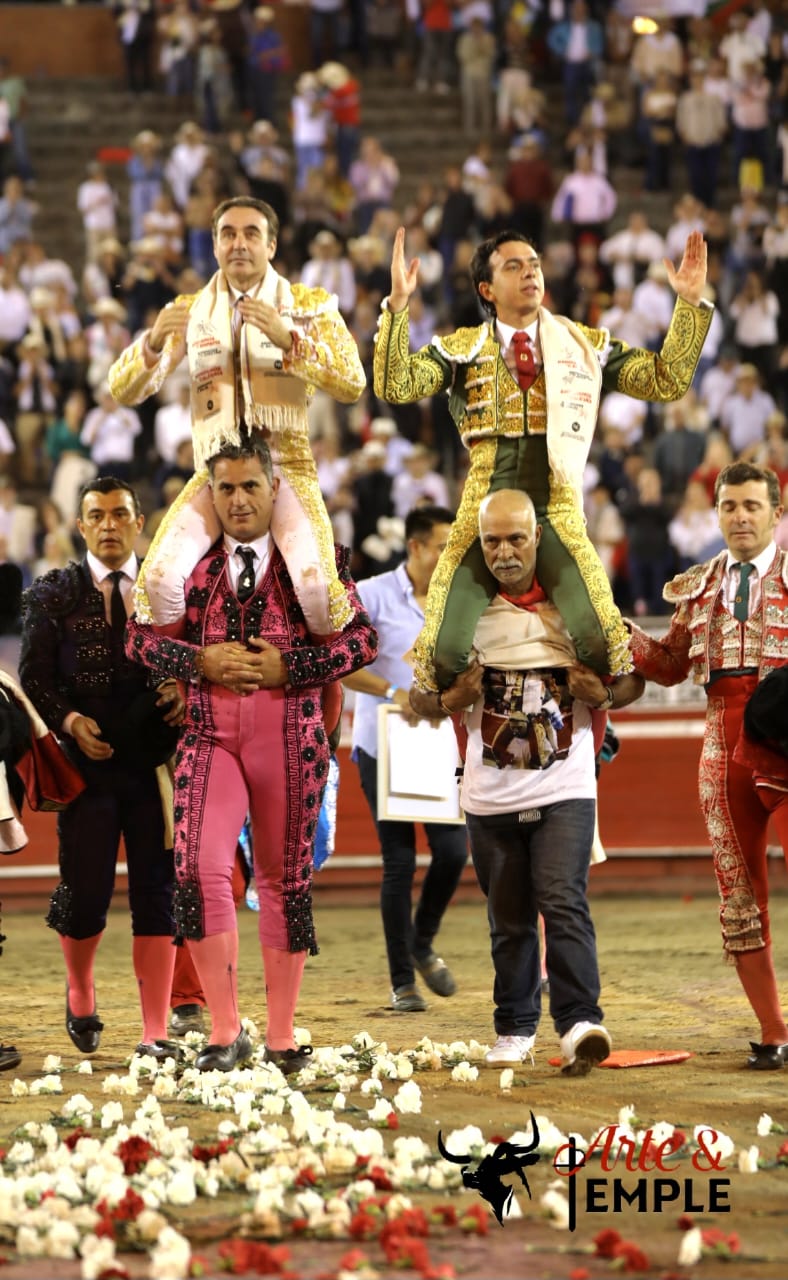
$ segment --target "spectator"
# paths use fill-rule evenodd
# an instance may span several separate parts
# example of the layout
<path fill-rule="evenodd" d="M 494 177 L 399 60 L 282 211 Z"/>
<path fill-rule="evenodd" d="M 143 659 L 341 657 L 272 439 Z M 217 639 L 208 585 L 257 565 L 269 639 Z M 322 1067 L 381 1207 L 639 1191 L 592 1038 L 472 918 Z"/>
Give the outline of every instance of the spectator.
<path fill-rule="evenodd" d="M 133 334 L 142 328 L 146 315 L 152 310 L 158 311 L 175 297 L 174 280 L 165 260 L 165 253 L 158 239 L 147 236 L 132 244 L 132 255 L 123 278 L 121 290 L 127 308 L 129 329 Z"/>
<path fill-rule="evenodd" d="M 747 185 L 760 189 L 771 180 L 769 148 L 769 104 L 771 89 L 759 63 L 752 62 L 743 64 L 739 77 L 734 78 L 731 110 L 733 163 L 734 167 L 733 180 L 740 187 Z M 756 164 L 755 174 L 751 177 L 749 161 Z"/>
<path fill-rule="evenodd" d="M 780 303 L 776 294 L 767 288 L 762 274 L 757 271 L 748 271 L 741 289 L 731 302 L 729 311 L 735 322 L 734 337 L 740 359 L 756 366 L 761 376 L 763 384 L 767 385 L 776 369 L 778 352 Z"/>
<path fill-rule="evenodd" d="M 390 290 L 391 284 L 390 270 L 384 262 L 385 247 L 380 238 L 368 235 L 349 240 L 348 251 L 353 268 L 357 295 L 370 301 L 377 307 Z M 434 284 L 439 283 L 442 273 L 442 261 L 436 251 L 430 249 L 425 236 L 422 242 L 422 272 L 424 265 L 424 257 L 428 258 L 433 271 L 432 279 Z M 434 273 L 436 257 L 438 265 L 437 278 Z M 418 254 L 420 249 L 414 249 L 414 253 Z"/>
<path fill-rule="evenodd" d="M 31 239 L 33 221 L 38 207 L 25 197 L 23 181 L 17 176 L 11 175 L 5 179 L 2 189 L 3 193 L 0 203 L 0 257 L 5 257 L 16 242 Z"/>
<path fill-rule="evenodd" d="M 444 477 L 435 470 L 436 456 L 433 450 L 421 443 L 416 443 L 404 459 L 404 468 L 393 478 L 392 497 L 395 515 L 404 520 L 412 509 L 424 504 L 446 508 L 449 500 L 448 488 Z"/>
<path fill-rule="evenodd" d="M 205 165 L 209 152 L 209 148 L 205 141 L 204 132 L 195 121 L 187 121 L 180 126 L 175 136 L 175 143 L 166 163 L 164 172 L 178 208 L 184 210 L 194 181 Z"/>
<path fill-rule="evenodd" d="M 296 163 L 296 190 L 304 190 L 308 169 L 320 169 L 324 157 L 328 135 L 328 123 L 321 96 L 319 82 L 314 72 L 303 72 L 297 80 L 294 93 L 291 99 L 291 126 L 293 147 Z"/>
<path fill-rule="evenodd" d="M 644 90 L 654 81 L 660 71 L 666 72 L 676 84 L 683 76 L 685 55 L 682 42 L 674 30 L 672 20 L 663 16 L 658 22 L 655 30 L 639 35 L 634 47 L 630 63 L 631 72 L 637 84 Z"/>
<path fill-rule="evenodd" d="M 724 435 L 716 431 L 707 437 L 703 460 L 690 478 L 691 481 L 700 481 L 705 487 L 711 504 L 715 503 L 715 489 L 717 478 L 721 471 L 733 461 L 733 454 L 728 441 Z"/>
<path fill-rule="evenodd" d="M 766 54 L 766 42 L 755 32 L 747 30 L 748 22 L 747 15 L 742 9 L 731 11 L 728 20 L 728 32 L 722 39 L 719 46 L 719 52 L 725 62 L 727 77 L 732 84 L 741 83 L 745 78 L 745 69 L 759 62 Z"/>
<path fill-rule="evenodd" d="M 93 307 L 99 299 L 115 296 L 119 288 L 124 272 L 125 251 L 120 241 L 110 236 L 99 243 L 95 260 L 86 264 L 82 275 L 81 288 L 82 297 L 88 313 L 93 314 Z"/>
<path fill-rule="evenodd" d="M 289 68 L 289 58 L 286 45 L 275 25 L 275 12 L 272 6 L 264 5 L 253 9 L 253 29 L 250 35 L 247 62 L 247 103 L 255 120 L 266 120 L 276 124 L 278 86 L 281 73 Z"/>
<path fill-rule="evenodd" d="M 604 33 L 601 25 L 590 17 L 589 9 L 584 0 L 572 0 L 568 17 L 556 23 L 548 30 L 547 41 L 548 47 L 561 63 L 567 121 L 570 127 L 578 124 L 583 109 L 590 96 L 591 90 L 596 78 L 596 63 L 602 58 L 604 51 Z"/>
<path fill-rule="evenodd" d="M 85 235 L 85 251 L 87 260 L 91 261 L 96 257 L 99 245 L 102 240 L 115 235 L 117 195 L 108 181 L 104 167 L 99 162 L 91 162 L 87 167 L 87 177 L 79 186 L 77 192 L 77 207 L 82 216 Z"/>
<path fill-rule="evenodd" d="M 18 376 L 15 388 L 17 410 L 15 426 L 18 456 L 18 478 L 21 484 L 34 487 L 48 480 L 48 468 L 41 449 L 44 433 L 54 418 L 57 406 L 57 388 L 54 369 L 46 359 L 47 349 L 44 337 L 32 332 L 23 339 L 18 350 L 19 357 Z"/>
<path fill-rule="evenodd" d="M 661 260 L 665 255 L 665 243 L 663 237 L 649 225 L 647 214 L 643 209 L 634 209 L 629 213 L 626 226 L 601 242 L 599 254 L 600 260 L 612 269 L 614 286 L 632 290 L 644 277 L 650 265 Z"/>
<path fill-rule="evenodd" d="M 600 327 L 608 329 L 629 345 L 644 347 L 648 345 L 649 329 L 644 316 L 633 308 L 633 289 L 623 286 L 619 286 L 614 289 L 610 306 L 602 310 L 599 317 Z"/>
<path fill-rule="evenodd" d="M 132 138 L 131 155 L 127 163 L 127 173 L 129 181 L 129 198 L 130 236 L 132 241 L 139 241 L 144 233 L 143 219 L 153 206 L 156 198 L 161 193 L 164 177 L 164 167 L 160 156 L 161 140 L 157 133 L 145 128 Z"/>
<path fill-rule="evenodd" d="M 703 563 L 717 554 L 724 546 L 724 540 L 721 535 L 716 513 L 706 485 L 700 480 L 691 480 L 687 485 L 681 505 L 669 525 L 668 530 L 671 544 L 676 554 L 676 567 L 678 572 L 683 572 L 694 564 Z"/>
<path fill-rule="evenodd" d="M 87 373 L 87 381 L 92 388 L 96 388 L 106 379 L 110 366 L 132 338 L 125 324 L 127 313 L 122 304 L 112 297 L 98 300 L 94 308 L 95 320 L 85 331 L 88 348 L 89 367 Z"/>
<path fill-rule="evenodd" d="M 473 17 L 465 31 L 459 36 L 456 46 L 456 57 L 459 64 L 464 134 L 468 137 L 475 135 L 489 136 L 492 132 L 493 118 L 493 101 L 492 88 L 497 48 L 495 37 L 480 17 Z"/>
<path fill-rule="evenodd" d="M 381 571 L 380 563 L 363 551 L 363 544 L 368 537 L 377 533 L 379 517 L 389 517 L 394 515 L 392 492 L 393 479 L 386 471 L 386 446 L 378 440 L 369 440 L 361 450 L 361 469 L 353 481 L 355 508 L 354 531 L 354 557 L 358 566 L 355 577 L 369 577 Z"/>
<path fill-rule="evenodd" d="M 669 287 L 666 269 L 662 260 L 651 264 L 646 273 L 646 277 L 633 291 L 633 309 L 642 319 L 647 328 L 648 336 L 647 347 L 652 350 L 659 349 L 669 326 L 673 309 L 673 296 Z"/>
<path fill-rule="evenodd" d="M 0 269 L 0 354 L 13 348 L 24 336 L 27 331 L 32 313 L 28 296 L 19 283 L 10 255 Z"/>
<path fill-rule="evenodd" d="M 720 425 L 727 435 L 735 458 L 752 445 L 760 443 L 765 437 L 766 422 L 777 407 L 771 395 L 760 387 L 758 368 L 750 362 L 738 366 L 734 393 L 723 404 L 720 413 Z"/>
<path fill-rule="evenodd" d="M 444 263 L 444 278 L 447 279 L 454 268 L 455 251 L 459 242 L 467 237 L 474 224 L 475 214 L 473 199 L 463 188 L 461 168 L 450 166 L 444 170 L 445 188 L 440 203 L 440 217 L 437 230 L 437 246 Z"/>
<path fill-rule="evenodd" d="M 0 96 L 7 104 L 9 111 L 9 120 L 15 169 L 17 174 L 25 183 L 35 178 L 29 157 L 24 120 L 26 105 L 26 87 L 24 79 L 13 73 L 8 57 L 0 56 Z"/>
<path fill-rule="evenodd" d="M 164 260 L 167 264 L 176 265 L 182 261 L 184 246 L 184 219 L 177 207 L 169 190 L 163 189 L 155 199 L 149 212 L 143 217 L 144 237 L 155 237 L 161 245 Z"/>
<path fill-rule="evenodd" d="M 570 223 L 574 243 L 585 232 L 590 231 L 599 241 L 605 237 L 608 222 L 614 214 L 617 206 L 617 196 L 608 179 L 593 171 L 591 155 L 582 150 L 577 157 L 575 170 L 567 175 L 560 184 L 553 201 L 552 214 L 554 221 Z"/>
<path fill-rule="evenodd" d="M 495 109 L 498 130 L 507 138 L 523 133 L 535 133 L 543 144 L 546 140 L 545 125 L 545 116 L 547 101 L 544 93 L 533 85 L 531 75 L 525 67 L 508 65 L 499 73 Z"/>
<path fill-rule="evenodd" d="M 213 211 L 220 198 L 214 171 L 207 168 L 196 177 L 185 207 L 183 221 L 186 229 L 187 255 L 192 266 L 203 281 L 207 281 L 216 269 L 216 263 L 213 250 L 212 223 Z"/>
<path fill-rule="evenodd" d="M 95 463 L 99 474 L 108 475 L 127 481 L 131 478 L 134 455 L 134 439 L 141 433 L 142 425 L 135 410 L 116 404 L 106 382 L 96 390 L 97 406 L 87 413 L 80 437 L 81 442 L 89 448 L 91 460 Z"/>
<path fill-rule="evenodd" d="M 222 30 L 214 17 L 200 23 L 200 38 L 196 63 L 195 86 L 195 108 L 205 130 L 208 134 L 217 134 L 225 129 L 233 107 L 234 99 L 231 62 L 222 40 Z"/>
<path fill-rule="evenodd" d="M 544 153 L 536 134 L 527 133 L 514 142 L 509 152 L 509 160 L 504 179 L 504 187 L 512 202 L 511 224 L 514 229 L 523 233 L 538 247 L 543 246 L 543 230 L 545 213 L 555 192 L 555 181 L 551 165 Z"/>
<path fill-rule="evenodd" d="M 643 467 L 637 478 L 637 496 L 623 503 L 621 509 L 627 532 L 629 581 L 635 616 L 660 615 L 666 611 L 661 597 L 664 583 L 674 572 L 674 555 L 668 533 L 668 526 L 671 516 L 669 505 L 663 498 L 659 473 L 654 468 Z"/>
<path fill-rule="evenodd" d="M 113 5 L 117 22 L 119 38 L 126 68 L 128 90 L 133 93 L 149 92 L 153 88 L 152 69 L 152 49 L 155 30 L 153 0 L 121 0 Z"/>
<path fill-rule="evenodd" d="M 397 59 L 403 32 L 403 14 L 399 4 L 386 0 L 366 0 L 364 8 L 369 57 L 367 65 L 394 69 L 397 63 Z"/>
<path fill-rule="evenodd" d="M 61 414 L 47 429 L 44 445 L 52 470 L 50 497 L 72 525 L 76 516 L 78 495 L 83 485 L 89 482 L 97 473 L 97 467 L 89 460 L 89 447 L 81 442 L 81 434 L 87 407 L 87 398 L 82 390 L 74 390 L 66 397 Z"/>
<path fill-rule="evenodd" d="M 347 318 L 351 316 L 355 306 L 356 296 L 356 284 L 352 264 L 344 252 L 342 244 L 334 232 L 326 229 L 320 231 L 310 245 L 311 256 L 304 265 L 301 272 L 301 282 L 311 288 L 321 287 L 331 294 L 336 296 L 340 312 Z"/>
<path fill-rule="evenodd" d="M 585 496 L 584 506 L 587 523 L 588 534 L 598 553 L 602 564 L 611 582 L 616 578 L 617 562 L 622 548 L 625 544 L 625 528 L 619 511 L 611 496 L 610 490 L 603 483 L 596 483 Z"/>
<path fill-rule="evenodd" d="M 696 61 L 690 65 L 689 86 L 679 95 L 676 112 L 676 129 L 684 148 L 690 191 L 694 197 L 708 207 L 714 207 L 716 200 L 722 144 L 728 129 L 728 119 L 725 105 L 719 96 L 709 91 L 706 81 L 706 65 Z"/>
<path fill-rule="evenodd" d="M 318 70 L 318 78 L 327 91 L 324 106 L 332 123 L 335 148 L 340 172 L 346 178 L 357 152 L 361 119 L 361 87 L 359 81 L 341 64 L 329 61 Z"/>
<path fill-rule="evenodd" d="M 666 71 L 660 70 L 642 96 L 641 109 L 647 141 L 646 189 L 655 192 L 670 190 L 670 162 L 675 143 L 675 121 L 677 106 L 677 97 L 671 77 Z"/>
<path fill-rule="evenodd" d="M 392 156 L 385 153 L 377 137 L 367 136 L 361 140 L 358 157 L 350 166 L 348 178 L 353 188 L 356 202 L 355 222 L 360 235 L 368 231 L 375 213 L 379 208 L 391 208 L 394 194 L 398 185 L 400 176 L 398 167 Z"/>
<path fill-rule="evenodd" d="M 655 442 L 653 459 L 655 468 L 659 474 L 662 492 L 667 500 L 671 500 L 675 506 L 684 494 L 690 477 L 702 461 L 705 449 L 705 437 L 703 432 L 689 428 L 687 409 L 682 400 L 665 406 L 663 429 Z"/>
<path fill-rule="evenodd" d="M 422 36 L 421 45 L 421 57 L 417 74 L 416 89 L 421 92 L 427 91 L 430 86 L 434 86 L 436 92 L 442 94 L 450 92 L 450 82 L 453 76 L 453 50 L 454 46 L 452 0 L 422 0 L 421 11 Z"/>
<path fill-rule="evenodd" d="M 29 583 L 31 576 L 31 569 L 35 553 L 34 538 L 36 519 L 35 507 L 19 502 L 17 489 L 12 479 L 8 475 L 0 477 L 0 561 L 16 564 L 22 572 L 24 582 Z"/>
<path fill-rule="evenodd" d="M 735 390 L 738 365 L 738 358 L 736 350 L 733 346 L 722 346 L 719 351 L 716 363 L 700 378 L 699 389 L 699 396 L 708 409 L 711 426 L 718 426 L 722 408 L 728 398 Z M 711 496 L 713 501 L 714 495 L 712 490 Z"/>
<path fill-rule="evenodd" d="M 159 57 L 159 69 L 164 78 L 166 93 L 184 107 L 191 100 L 194 90 L 196 52 L 199 34 L 196 16 L 192 13 L 188 0 L 173 0 L 172 8 L 162 14 L 157 23 L 160 40 Z"/>
<path fill-rule="evenodd" d="M 171 381 L 176 382 L 174 399 L 169 403 L 161 406 L 156 412 L 154 423 L 154 442 L 156 453 L 161 461 L 170 464 L 175 462 L 177 450 L 183 440 L 191 440 L 190 389 L 189 379 L 177 374 Z"/>
<path fill-rule="evenodd" d="M 345 44 L 344 34 L 342 29 L 344 5 L 343 0 L 309 0 L 310 16 L 310 36 L 312 56 L 312 67 L 318 67 L 326 59 L 335 59 Z"/>

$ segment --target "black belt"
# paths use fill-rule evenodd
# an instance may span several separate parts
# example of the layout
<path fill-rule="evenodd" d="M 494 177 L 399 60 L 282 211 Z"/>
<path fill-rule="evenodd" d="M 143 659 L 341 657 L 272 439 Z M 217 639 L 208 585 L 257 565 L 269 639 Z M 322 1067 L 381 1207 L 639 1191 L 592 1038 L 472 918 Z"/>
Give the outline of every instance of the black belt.
<path fill-rule="evenodd" d="M 725 678 L 758 675 L 758 667 L 750 667 L 752 668 L 734 669 L 717 669 L 711 672 L 709 678 L 704 687 L 707 690 L 720 679 Z"/>

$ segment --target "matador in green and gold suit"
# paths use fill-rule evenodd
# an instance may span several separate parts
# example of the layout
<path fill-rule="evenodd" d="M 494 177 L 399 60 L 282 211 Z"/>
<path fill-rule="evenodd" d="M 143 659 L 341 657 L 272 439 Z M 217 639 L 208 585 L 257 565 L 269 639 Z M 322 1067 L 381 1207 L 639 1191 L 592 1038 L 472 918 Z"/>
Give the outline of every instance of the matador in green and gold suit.
<path fill-rule="evenodd" d="M 430 585 L 423 628 L 414 650 L 416 685 L 430 692 L 444 688 L 467 666 L 476 623 L 498 588 L 485 564 L 478 538 L 478 506 L 488 493 L 505 488 L 523 489 L 531 495 L 542 530 L 536 572 L 540 585 L 561 612 L 581 660 L 603 677 L 631 670 L 627 632 L 612 595 L 609 580 L 586 530 L 582 502 L 582 478 L 596 423 L 601 391 L 617 391 L 642 400 L 665 402 L 680 400 L 691 384 L 714 309 L 706 304 L 694 305 L 679 297 L 660 352 L 630 347 L 606 331 L 579 325 L 539 307 L 536 331 L 537 376 L 525 394 L 505 361 L 497 319 L 438 338 L 414 353 L 409 352 L 408 306 L 392 314 L 384 301 L 374 354 L 374 390 L 386 402 L 400 405 L 447 391 L 452 416 L 471 457 L 457 518 Z"/>

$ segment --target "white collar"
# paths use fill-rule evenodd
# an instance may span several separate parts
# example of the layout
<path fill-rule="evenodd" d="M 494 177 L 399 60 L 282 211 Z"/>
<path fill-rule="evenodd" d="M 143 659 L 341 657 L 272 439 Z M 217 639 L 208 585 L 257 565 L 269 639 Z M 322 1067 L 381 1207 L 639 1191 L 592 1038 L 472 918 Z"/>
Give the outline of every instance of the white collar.
<path fill-rule="evenodd" d="M 513 335 L 517 332 L 525 332 L 528 336 L 533 346 L 536 347 L 536 342 L 538 330 L 538 318 L 523 330 L 503 323 L 500 319 L 496 319 L 495 323 L 497 336 L 499 337 L 500 345 L 505 349 L 511 345 Z"/>
<path fill-rule="evenodd" d="M 256 552 L 256 565 L 266 561 L 270 553 L 270 532 L 253 541 L 243 542 L 225 533 L 224 538 L 224 543 L 228 556 L 234 557 L 239 547 L 250 547 Z"/>
<path fill-rule="evenodd" d="M 230 283 L 229 279 L 227 279 L 227 284 L 230 298 L 233 305 L 242 297 L 255 298 L 263 284 L 263 280 L 258 281 L 252 288 L 246 291 L 242 291 L 238 289 Z"/>
<path fill-rule="evenodd" d="M 101 584 L 113 571 L 102 562 L 89 550 L 85 556 L 93 579 L 96 584 Z M 119 566 L 119 570 L 132 582 L 136 582 L 138 567 L 136 555 L 132 553 L 124 564 Z"/>
<path fill-rule="evenodd" d="M 758 556 L 750 562 L 755 569 L 759 580 L 765 576 L 772 564 L 777 551 L 776 543 L 773 540 Z M 730 550 L 727 551 L 726 572 L 730 570 L 732 566 L 741 563 L 733 554 Z"/>

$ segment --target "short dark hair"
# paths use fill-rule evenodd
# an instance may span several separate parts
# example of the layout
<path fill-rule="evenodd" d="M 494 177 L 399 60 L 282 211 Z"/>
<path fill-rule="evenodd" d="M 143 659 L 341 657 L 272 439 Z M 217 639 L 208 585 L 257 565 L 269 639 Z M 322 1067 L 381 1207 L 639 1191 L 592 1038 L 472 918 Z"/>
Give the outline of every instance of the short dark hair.
<path fill-rule="evenodd" d="M 405 518 L 405 538 L 406 542 L 413 538 L 423 540 L 429 537 L 435 525 L 444 524 L 452 524 L 456 517 L 448 508 L 430 504 L 415 507 L 408 512 Z"/>
<path fill-rule="evenodd" d="M 260 462 L 261 467 L 271 485 L 273 481 L 273 464 L 270 450 L 260 433 L 255 431 L 244 436 L 238 444 L 226 444 L 206 462 L 212 481 L 216 463 L 222 459 L 235 460 L 257 458 Z"/>
<path fill-rule="evenodd" d="M 128 492 L 131 496 L 133 501 L 135 517 L 139 517 L 143 513 L 138 495 L 132 486 L 125 481 L 111 475 L 98 477 L 83 485 L 78 494 L 77 507 L 77 515 L 81 518 L 84 499 L 90 491 L 106 494 L 116 491 Z"/>
<path fill-rule="evenodd" d="M 268 242 L 277 239 L 279 230 L 279 218 L 271 205 L 264 201 L 248 196 L 236 196 L 224 200 L 218 204 L 214 210 L 212 218 L 212 233 L 215 239 L 220 219 L 227 210 L 233 208 L 250 208 L 261 214 L 266 220 L 268 228 Z"/>
<path fill-rule="evenodd" d="M 538 253 L 537 249 L 532 240 L 521 232 L 510 229 L 506 229 L 499 232 L 494 236 L 483 241 L 477 246 L 470 263 L 470 273 L 472 281 L 482 307 L 489 315 L 496 317 L 495 305 L 480 295 L 479 288 L 481 283 L 491 281 L 492 273 L 489 263 L 491 256 L 500 245 L 511 241 L 526 243 Z"/>
<path fill-rule="evenodd" d="M 720 490 L 723 485 L 741 485 L 752 481 L 766 483 L 769 502 L 774 509 L 780 505 L 781 498 L 780 483 L 778 476 L 772 469 L 758 466 L 748 462 L 736 461 L 723 468 L 717 477 L 714 490 L 714 506 L 718 506 Z"/>

